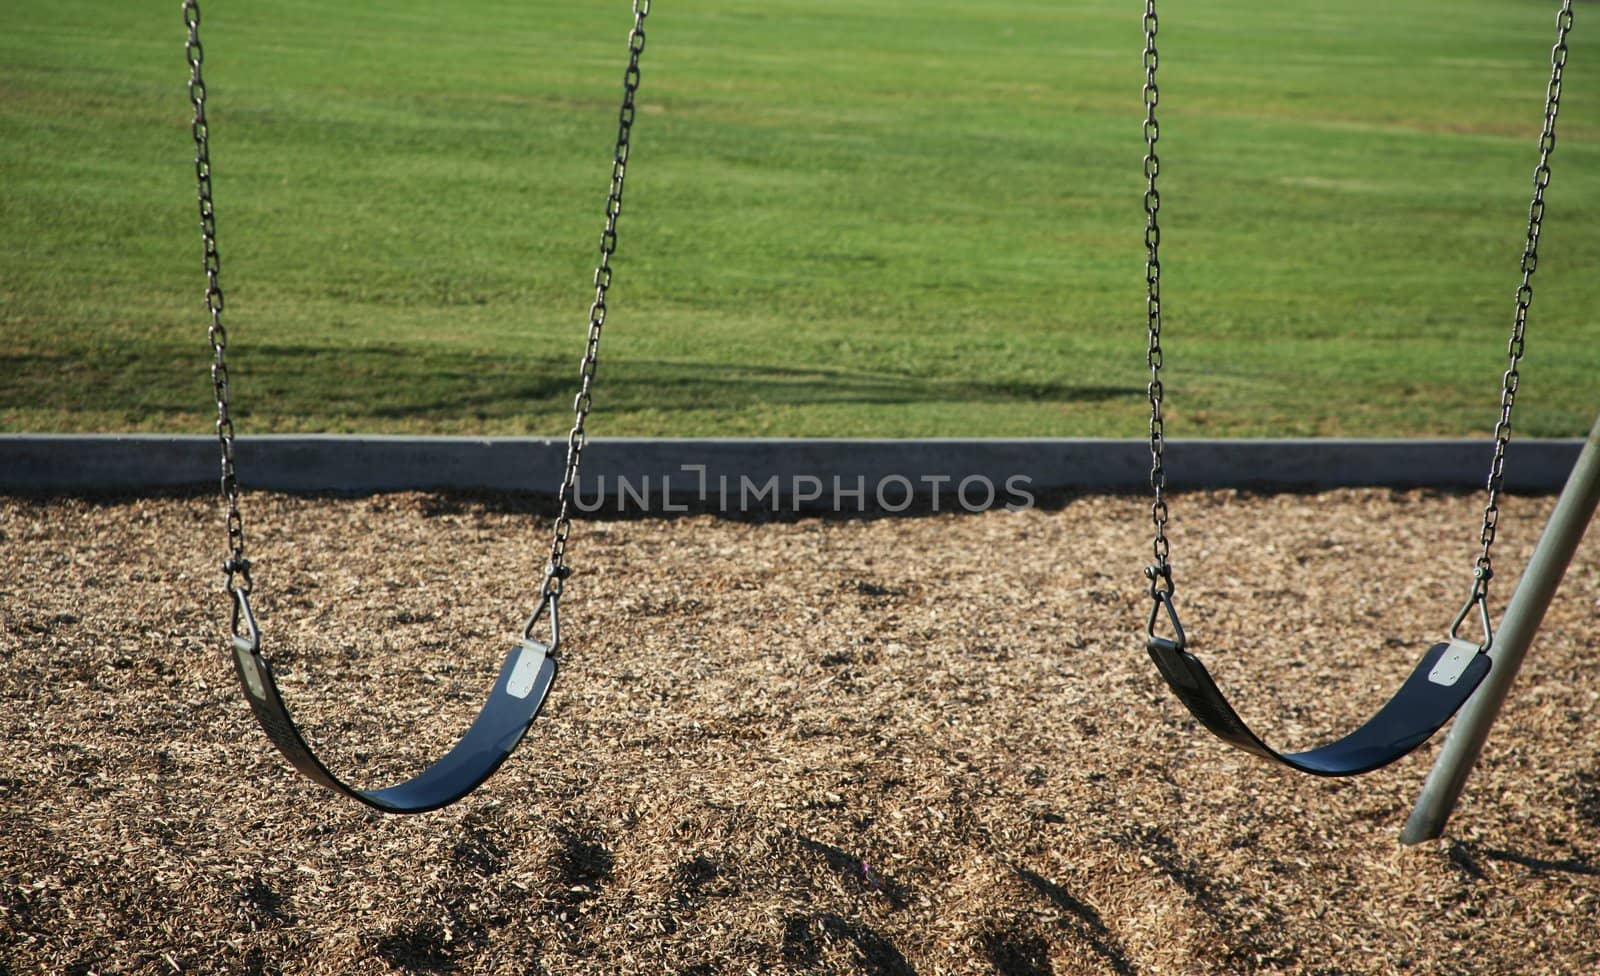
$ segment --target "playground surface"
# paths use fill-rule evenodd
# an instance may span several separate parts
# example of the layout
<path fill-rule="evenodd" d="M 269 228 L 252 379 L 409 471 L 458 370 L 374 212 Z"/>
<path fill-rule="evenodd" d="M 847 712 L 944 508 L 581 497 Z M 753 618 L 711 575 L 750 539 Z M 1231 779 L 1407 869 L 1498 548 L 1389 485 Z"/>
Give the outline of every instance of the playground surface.
<path fill-rule="evenodd" d="M 383 818 L 306 783 L 279 758 L 248 713 L 227 659 L 218 502 L 209 496 L 100 500 L 0 498 L 0 727 L 9 746 L 0 781 L 0 973 L 838 973 L 842 974 L 1589 973 L 1600 971 L 1600 765 L 1596 745 L 1600 545 L 1591 537 L 1579 551 L 1444 841 L 1403 849 L 1396 839 L 1438 745 L 1359 781 L 1321 781 L 1271 769 L 1204 736 L 1160 683 L 1142 648 L 1145 500 L 1088 496 L 1025 512 L 745 521 L 702 516 L 581 522 L 573 535 L 561 674 L 529 737 L 492 781 L 454 808 L 414 818 Z M 550 520 L 521 499 L 420 494 L 315 499 L 250 493 L 244 499 L 260 621 L 286 697 L 333 766 L 371 785 L 402 776 L 440 752 L 471 718 L 538 585 Z M 1192 642 L 1245 714 L 1276 742 L 1307 745 L 1363 719 L 1446 626 L 1465 593 L 1481 496 L 1349 489 L 1316 495 L 1183 494 L 1173 504 L 1178 593 Z M 1505 505 L 1493 606 L 1501 610 L 1553 500 L 1515 496 Z"/>

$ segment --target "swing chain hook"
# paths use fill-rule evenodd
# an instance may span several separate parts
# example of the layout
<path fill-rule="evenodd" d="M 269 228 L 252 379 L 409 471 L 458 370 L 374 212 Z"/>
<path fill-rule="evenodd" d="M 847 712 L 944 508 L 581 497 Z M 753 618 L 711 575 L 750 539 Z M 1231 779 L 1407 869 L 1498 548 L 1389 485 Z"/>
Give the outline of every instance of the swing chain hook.
<path fill-rule="evenodd" d="M 1173 596 L 1175 589 L 1170 564 L 1160 563 L 1146 567 L 1145 574 L 1149 582 L 1149 591 L 1152 601 L 1146 629 L 1148 646 L 1153 650 L 1159 647 L 1181 651 L 1186 648 L 1186 637 L 1174 605 Z M 1164 610 L 1174 636 L 1170 639 L 1156 635 L 1156 625 Z"/>
<path fill-rule="evenodd" d="M 260 632 L 249 603 L 249 597 L 253 587 L 249 577 L 249 567 L 247 561 L 240 560 L 244 565 L 233 569 L 234 559 L 225 566 L 230 575 L 227 590 L 233 602 L 230 626 L 230 634 L 237 638 L 242 637 L 248 639 L 252 652 L 260 647 Z M 234 583 L 233 576 L 236 571 L 244 576 L 242 585 Z"/>
<path fill-rule="evenodd" d="M 1451 640 L 1459 640 L 1458 631 L 1476 606 L 1484 638 L 1479 645 L 1479 652 L 1488 652 L 1493 645 L 1494 633 L 1487 607 L 1488 585 L 1494 574 L 1492 567 L 1476 565 L 1473 574 L 1474 579 L 1471 592 L 1449 628 L 1448 635 Z"/>
<path fill-rule="evenodd" d="M 1177 614 L 1170 590 L 1157 590 L 1154 595 L 1147 621 L 1147 645 L 1151 651 L 1162 650 L 1185 651 L 1187 643 L 1186 636 Z M 1156 625 L 1163 611 L 1172 629 L 1173 637 L 1168 638 L 1156 635 Z"/>
<path fill-rule="evenodd" d="M 247 595 L 253 590 L 253 581 L 251 573 L 252 562 L 241 555 L 234 555 L 224 562 L 221 568 L 227 577 L 226 589 L 230 592 L 241 592 Z"/>
<path fill-rule="evenodd" d="M 524 639 L 534 640 L 533 634 L 542 615 L 548 610 L 550 621 L 550 634 L 549 651 L 553 652 L 559 644 L 560 637 L 558 604 L 565 581 L 571 574 L 570 567 L 552 562 L 547 564 L 540 588 L 539 602 L 523 628 L 522 635 Z"/>
<path fill-rule="evenodd" d="M 227 578 L 225 588 L 233 602 L 230 629 L 231 635 L 247 637 L 253 646 L 259 646 L 259 630 L 249 604 L 249 597 L 253 590 L 250 561 L 241 555 L 233 555 L 221 567 Z"/>
<path fill-rule="evenodd" d="M 547 563 L 542 583 L 539 591 L 541 600 L 557 598 L 562 594 L 566 580 L 571 576 L 572 572 L 570 566 L 553 561 Z"/>
<path fill-rule="evenodd" d="M 541 618 L 548 609 L 549 625 L 549 641 L 546 653 L 554 653 L 560 645 L 559 602 L 559 590 L 553 593 L 547 589 L 541 595 L 540 602 L 528 619 L 522 631 L 523 640 L 536 640 L 534 632 Z"/>
<path fill-rule="evenodd" d="M 1162 562 L 1145 567 L 1144 574 L 1149 582 L 1149 593 L 1152 598 L 1159 600 L 1163 594 L 1170 596 L 1176 591 L 1170 563 Z"/>

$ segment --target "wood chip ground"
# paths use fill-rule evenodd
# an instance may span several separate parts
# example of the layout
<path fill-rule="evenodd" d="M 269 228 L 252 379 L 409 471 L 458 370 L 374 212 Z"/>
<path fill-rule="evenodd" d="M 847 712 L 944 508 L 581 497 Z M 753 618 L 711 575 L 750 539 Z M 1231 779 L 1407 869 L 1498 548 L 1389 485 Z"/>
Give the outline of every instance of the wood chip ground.
<path fill-rule="evenodd" d="M 415 818 L 385 818 L 330 795 L 292 773 L 253 723 L 226 658 L 220 514 L 214 498 L 0 500 L 0 973 L 885 974 L 1594 974 L 1600 962 L 1600 540 L 1584 543 L 1444 841 L 1407 849 L 1396 838 L 1438 745 L 1361 780 L 1325 781 L 1274 770 L 1203 735 L 1162 686 L 1142 649 L 1145 501 L 1085 496 L 1035 511 L 869 518 L 599 520 L 574 532 L 562 674 L 530 736 L 493 781 L 456 807 Z M 550 522 L 517 499 L 404 494 L 352 499 L 244 498 L 260 618 L 289 702 L 333 766 L 372 786 L 415 771 L 466 726 L 531 605 Z M 1248 716 L 1281 744 L 1310 744 L 1365 717 L 1445 626 L 1463 597 L 1482 500 L 1472 495 L 1347 491 L 1313 495 L 1188 494 L 1175 498 L 1173 534 L 1182 608 L 1193 644 Z M 1549 498 L 1511 498 L 1502 525 L 1495 605 L 1502 607 L 1552 504 Z"/>

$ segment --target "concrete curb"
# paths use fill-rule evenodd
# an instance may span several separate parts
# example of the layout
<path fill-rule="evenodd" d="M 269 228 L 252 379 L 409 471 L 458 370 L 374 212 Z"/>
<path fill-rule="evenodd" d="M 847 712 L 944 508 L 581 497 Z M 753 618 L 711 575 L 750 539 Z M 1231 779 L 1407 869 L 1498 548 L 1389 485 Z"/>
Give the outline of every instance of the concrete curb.
<path fill-rule="evenodd" d="M 939 494 L 981 500 L 986 481 L 1002 505 L 1019 492 L 1139 490 L 1148 484 L 1149 449 L 1143 440 L 1079 439 L 925 440 L 593 438 L 585 451 L 580 494 L 591 506 L 618 499 L 639 509 L 666 502 L 695 501 L 725 510 L 827 507 L 843 492 L 845 507 L 896 508 L 903 496 Z M 553 495 L 566 455 L 565 439 L 294 435 L 240 436 L 235 453 L 243 488 L 294 493 L 370 493 L 405 490 L 480 490 Z M 1166 452 L 1171 489 L 1231 487 L 1270 490 L 1311 490 L 1356 486 L 1479 488 L 1486 478 L 1491 444 L 1477 440 L 1280 440 L 1169 441 Z M 217 441 L 209 436 L 0 434 L 0 492 L 34 494 L 151 491 L 215 486 L 219 469 Z M 1513 441 L 1508 460 L 1507 490 L 1526 493 L 1559 491 L 1579 452 L 1581 439 Z"/>

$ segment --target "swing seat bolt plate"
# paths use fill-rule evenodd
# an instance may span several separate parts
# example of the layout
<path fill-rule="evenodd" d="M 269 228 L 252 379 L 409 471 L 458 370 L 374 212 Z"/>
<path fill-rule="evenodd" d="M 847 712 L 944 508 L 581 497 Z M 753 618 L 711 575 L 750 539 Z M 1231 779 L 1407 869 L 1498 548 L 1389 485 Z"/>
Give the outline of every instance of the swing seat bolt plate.
<path fill-rule="evenodd" d="M 1480 647 L 1477 643 L 1461 638 L 1452 638 L 1445 653 L 1440 657 L 1428 676 L 1430 682 L 1443 686 L 1453 686 L 1460 678 L 1468 666 L 1480 651 Z"/>
<path fill-rule="evenodd" d="M 257 642 L 248 637 L 235 634 L 232 638 L 233 649 L 237 660 L 240 675 L 244 680 L 247 692 L 253 698 L 259 701 L 266 700 L 265 687 L 257 660 Z"/>
<path fill-rule="evenodd" d="M 506 685 L 506 693 L 517 699 L 524 699 L 531 693 L 537 684 L 542 667 L 551 650 L 550 644 L 530 639 L 523 639 L 512 653 L 516 656 Z"/>

